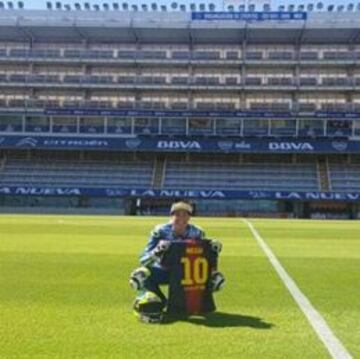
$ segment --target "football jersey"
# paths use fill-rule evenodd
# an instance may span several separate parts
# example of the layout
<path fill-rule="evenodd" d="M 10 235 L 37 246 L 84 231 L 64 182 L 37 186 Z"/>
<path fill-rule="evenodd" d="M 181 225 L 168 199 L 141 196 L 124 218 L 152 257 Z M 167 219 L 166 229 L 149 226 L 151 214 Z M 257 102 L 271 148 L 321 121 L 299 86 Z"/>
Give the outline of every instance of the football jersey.
<path fill-rule="evenodd" d="M 213 311 L 216 309 L 211 288 L 211 272 L 217 268 L 217 254 L 211 249 L 210 240 L 204 240 L 192 240 L 172 241 L 170 248 L 164 255 L 162 261 L 162 265 L 169 271 L 169 291 L 167 312 L 174 314 L 199 314 Z"/>
<path fill-rule="evenodd" d="M 140 256 L 140 263 L 145 266 L 149 266 L 162 267 L 161 264 L 155 261 L 152 254 L 153 249 L 157 246 L 160 240 L 167 240 L 172 241 L 190 239 L 196 239 L 200 240 L 205 238 L 205 233 L 200 227 L 193 224 L 188 224 L 184 233 L 180 235 L 174 232 L 173 227 L 171 223 L 167 223 L 165 224 L 157 225 L 152 231 L 147 245 L 145 249 Z"/>

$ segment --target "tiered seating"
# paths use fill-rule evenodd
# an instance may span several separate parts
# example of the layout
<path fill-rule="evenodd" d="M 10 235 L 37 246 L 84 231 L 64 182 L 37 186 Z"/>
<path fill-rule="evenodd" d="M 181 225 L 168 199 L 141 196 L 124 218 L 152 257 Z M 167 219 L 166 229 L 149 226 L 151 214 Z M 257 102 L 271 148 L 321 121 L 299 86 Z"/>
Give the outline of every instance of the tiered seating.
<path fill-rule="evenodd" d="M 330 186 L 332 191 L 340 191 L 355 192 L 360 191 L 360 164 L 335 163 L 329 163 L 329 172 Z"/>
<path fill-rule="evenodd" d="M 228 163 L 204 161 L 198 162 L 172 161 L 168 161 L 164 181 L 164 187 L 168 188 L 191 189 L 191 190 L 202 189 L 243 190 L 264 190 L 305 191 L 319 191 L 318 179 L 315 162 L 311 163 L 300 163 L 296 164 L 284 163 Z"/>
<path fill-rule="evenodd" d="M 111 161 L 69 161 L 59 160 L 55 161 L 37 160 L 8 160 L 0 175 L 0 185 L 27 186 L 34 186 L 91 187 L 137 187 L 146 188 L 150 187 L 153 173 L 153 161 L 123 161 L 119 162 Z"/>

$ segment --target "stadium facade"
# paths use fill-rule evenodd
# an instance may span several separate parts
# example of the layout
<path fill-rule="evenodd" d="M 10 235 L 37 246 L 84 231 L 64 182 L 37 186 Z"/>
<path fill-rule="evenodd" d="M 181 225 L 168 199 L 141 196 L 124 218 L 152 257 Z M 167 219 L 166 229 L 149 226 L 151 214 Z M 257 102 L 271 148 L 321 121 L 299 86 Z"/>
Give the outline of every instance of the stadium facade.
<path fill-rule="evenodd" d="M 2 211 L 28 208 L 32 210 L 76 208 L 82 210 L 123 213 L 161 213 L 175 197 L 194 200 L 199 214 L 288 216 L 303 217 L 320 216 L 358 218 L 360 209 L 360 5 L 355 3 L 298 2 L 229 2 L 207 4 L 84 2 L 43 2 L 43 10 L 27 9 L 22 2 L 0 3 L 0 207 Z"/>

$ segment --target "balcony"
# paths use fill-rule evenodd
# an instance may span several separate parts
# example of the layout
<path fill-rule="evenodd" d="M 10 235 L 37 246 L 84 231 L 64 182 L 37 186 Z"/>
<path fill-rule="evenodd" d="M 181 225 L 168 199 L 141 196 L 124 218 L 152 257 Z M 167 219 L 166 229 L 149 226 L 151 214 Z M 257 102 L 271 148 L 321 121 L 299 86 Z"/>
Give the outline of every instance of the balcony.
<path fill-rule="evenodd" d="M 341 60 L 339 61 L 346 60 L 352 60 L 354 59 L 354 55 L 352 52 L 346 51 L 327 51 L 323 53 L 323 59 L 326 60 Z"/>
<path fill-rule="evenodd" d="M 321 81 L 320 86 L 327 87 L 342 88 L 346 87 L 352 89 L 354 85 L 354 80 L 350 78 L 338 77 L 340 78 L 331 77 L 327 78 L 323 77 Z"/>
<path fill-rule="evenodd" d="M 88 63 L 111 64 L 116 65 L 142 63 L 146 64 L 150 63 L 159 64 L 170 66 L 191 63 L 206 65 L 222 66 L 226 64 L 235 66 L 244 63 L 265 64 L 276 66 L 280 63 L 287 64 L 294 64 L 298 63 L 317 65 L 336 65 L 347 64 L 350 62 L 354 63 L 360 60 L 360 51 L 324 51 L 321 55 L 321 51 L 308 50 L 302 50 L 298 53 L 294 51 L 277 51 L 255 50 L 247 49 L 243 55 L 240 49 L 235 51 L 229 50 L 224 50 L 224 55 L 218 50 L 176 50 L 170 51 L 160 50 L 134 50 L 100 49 L 58 48 L 43 49 L 15 48 L 0 48 L 0 62 L 59 63 Z"/>
<path fill-rule="evenodd" d="M 269 52 L 268 55 L 268 59 L 271 60 L 289 61 L 293 60 L 294 58 L 295 53 L 291 52 L 288 52 L 284 51 L 282 52 Z"/>
<path fill-rule="evenodd" d="M 318 52 L 312 51 L 301 51 L 299 54 L 300 61 L 301 60 L 307 60 L 311 61 L 318 60 Z"/>
<path fill-rule="evenodd" d="M 292 77 L 261 77 L 249 75 L 242 82 L 240 78 L 235 76 L 223 77 L 214 74 L 213 76 L 197 75 L 193 78 L 186 76 L 174 76 L 170 77 L 166 75 L 123 75 L 117 76 L 116 74 L 102 75 L 90 75 L 74 74 L 70 75 L 62 74 L 32 74 L 20 73 L 10 74 L 0 73 L 0 87 L 10 87 L 43 88 L 47 87 L 66 88 L 101 88 L 118 89 L 122 87 L 131 89 L 144 88 L 164 89 L 185 90 L 191 88 L 199 89 L 204 88 L 214 90 L 225 90 L 229 91 L 239 89 L 263 90 L 267 88 L 274 88 L 278 90 L 296 90 L 296 85 L 301 86 L 310 91 L 322 88 L 328 91 L 346 90 L 351 91 L 360 86 L 360 78 L 337 77 L 300 77 L 298 80 Z"/>
<path fill-rule="evenodd" d="M 269 77 L 267 81 L 268 86 L 292 86 L 293 84 L 293 78 L 281 77 Z"/>

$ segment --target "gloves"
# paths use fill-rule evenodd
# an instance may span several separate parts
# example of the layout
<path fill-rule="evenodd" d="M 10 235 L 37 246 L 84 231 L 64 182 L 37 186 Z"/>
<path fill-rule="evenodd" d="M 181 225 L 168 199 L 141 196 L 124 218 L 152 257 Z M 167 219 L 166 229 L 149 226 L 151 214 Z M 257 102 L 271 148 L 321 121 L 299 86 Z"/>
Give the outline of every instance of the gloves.
<path fill-rule="evenodd" d="M 136 290 L 140 290 L 144 288 L 145 280 L 149 277 L 151 273 L 149 269 L 145 267 L 141 267 L 136 269 L 132 272 L 130 276 L 129 283 L 132 288 Z"/>
<path fill-rule="evenodd" d="M 160 261 L 164 253 L 169 249 L 171 244 L 170 241 L 166 240 L 160 240 L 157 245 L 152 252 L 153 259 L 154 258 L 156 261 Z"/>
<path fill-rule="evenodd" d="M 211 274 L 211 289 L 213 292 L 220 291 L 223 287 L 225 282 L 225 278 L 223 274 L 221 272 L 215 271 Z"/>
<path fill-rule="evenodd" d="M 213 251 L 219 255 L 222 249 L 222 243 L 216 240 L 211 240 L 211 247 Z"/>

